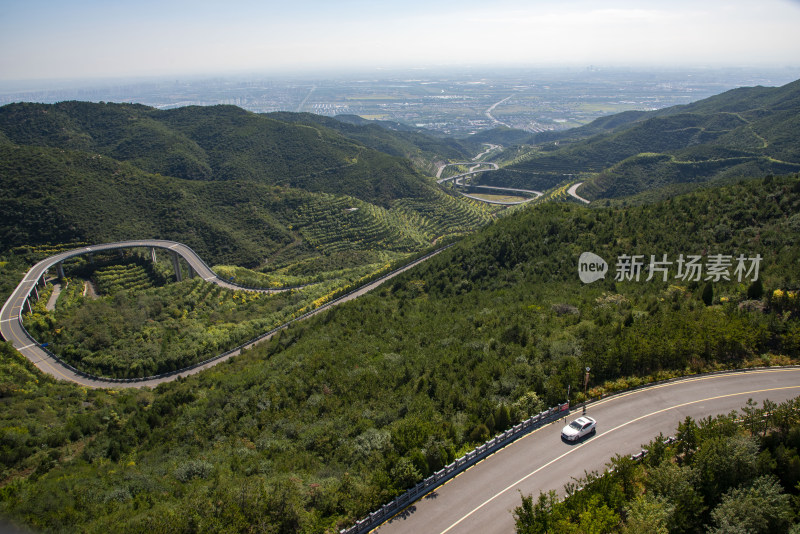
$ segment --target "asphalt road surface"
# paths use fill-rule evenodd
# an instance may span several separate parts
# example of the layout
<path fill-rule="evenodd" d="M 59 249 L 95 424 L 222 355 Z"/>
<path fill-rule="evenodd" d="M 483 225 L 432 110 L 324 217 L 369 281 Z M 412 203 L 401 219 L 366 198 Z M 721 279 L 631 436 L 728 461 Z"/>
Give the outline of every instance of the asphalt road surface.
<path fill-rule="evenodd" d="M 547 425 L 522 438 L 456 477 L 375 530 L 381 534 L 412 533 L 510 533 L 514 531 L 513 509 L 521 503 L 521 494 L 537 496 L 542 491 L 556 490 L 562 495 L 564 484 L 591 471 L 603 471 L 609 459 L 618 454 L 627 455 L 638 453 L 643 446 L 662 432 L 665 436 L 674 435 L 678 425 L 688 416 L 697 419 L 738 410 L 751 398 L 760 404 L 765 399 L 780 402 L 800 395 L 800 367 L 702 376 L 658 385 L 607 398 L 589 405 L 586 413 L 598 420 L 596 434 L 576 444 L 569 444 L 561 440 L 560 435 L 565 419 Z M 566 421 L 570 421 L 582 413 L 578 410 L 572 413 Z"/>
<path fill-rule="evenodd" d="M 584 198 L 579 196 L 577 193 L 578 188 L 584 183 L 582 181 L 571 186 L 568 190 L 568 194 L 580 201 L 586 204 L 590 204 L 590 201 Z"/>
<path fill-rule="evenodd" d="M 73 257 L 95 252 L 134 247 L 147 247 L 170 250 L 180 255 L 200 277 L 209 282 L 232 289 L 237 287 L 217 277 L 198 255 L 187 246 L 177 242 L 161 240 L 138 240 L 83 247 L 66 251 L 44 259 L 31 268 L 0 310 L 0 333 L 4 339 L 12 343 L 16 349 L 38 367 L 41 371 L 56 377 L 91 387 L 127 387 L 128 385 L 90 378 L 79 375 L 53 358 L 32 339 L 22 326 L 21 315 L 25 300 L 44 273 L 58 263 Z M 136 382 L 135 387 L 147 385 L 153 386 L 164 380 L 160 379 L 151 383 Z M 174 380 L 178 375 L 169 378 Z"/>
<path fill-rule="evenodd" d="M 158 384 L 200 372 L 239 354 L 243 350 L 270 339 L 277 331 L 286 327 L 289 323 L 279 326 L 273 334 L 259 338 L 246 344 L 240 349 L 198 366 L 179 371 L 173 374 L 129 382 L 119 382 L 96 377 L 88 377 L 77 373 L 49 354 L 27 333 L 22 324 L 22 308 L 28 295 L 47 270 L 65 259 L 93 252 L 134 247 L 150 247 L 171 250 L 180 255 L 200 277 L 206 281 L 230 289 L 237 290 L 241 288 L 219 278 L 192 249 L 181 243 L 162 240 L 139 240 L 96 245 L 66 251 L 44 259 L 31 268 L 0 310 L 0 335 L 43 372 L 52 376 L 88 387 L 129 388 L 154 387 Z M 297 319 L 305 319 L 338 304 L 354 299 L 377 287 L 387 280 L 417 265 L 442 251 L 448 246 L 432 252 L 356 290 L 330 302 Z M 277 290 L 263 290 L 271 293 Z"/>

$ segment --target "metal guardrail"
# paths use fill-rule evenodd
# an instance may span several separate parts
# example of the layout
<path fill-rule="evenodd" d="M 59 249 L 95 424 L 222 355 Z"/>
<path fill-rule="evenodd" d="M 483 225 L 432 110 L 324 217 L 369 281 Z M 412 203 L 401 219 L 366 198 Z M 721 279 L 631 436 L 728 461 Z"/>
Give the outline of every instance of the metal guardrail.
<path fill-rule="evenodd" d="M 631 460 L 640 461 L 647 455 L 649 451 L 645 449 L 641 449 L 639 453 L 633 454 L 630 456 Z M 676 442 L 677 438 L 670 436 L 664 440 L 664 444 L 670 445 Z"/>
<path fill-rule="evenodd" d="M 202 361 L 183 368 L 165 373 L 145 377 L 125 378 L 113 378 L 96 376 L 76 368 L 59 357 L 36 340 L 24 327 L 22 317 L 22 308 L 20 308 L 19 323 L 23 331 L 30 341 L 54 360 L 72 372 L 87 379 L 107 383 L 135 383 L 171 377 L 197 368 L 234 354 L 243 350 L 289 326 L 293 323 L 307 318 L 312 315 L 335 305 L 368 285 L 391 277 L 413 264 L 421 262 L 453 246 L 453 242 L 414 259 L 403 265 L 385 274 L 366 282 L 338 297 L 318 307 L 288 321 L 239 345 L 234 348 Z M 197 256 L 202 264 L 209 267 Z M 192 252 L 196 255 L 188 246 L 183 245 Z"/>
<path fill-rule="evenodd" d="M 559 418 L 569 411 L 569 403 L 565 403 L 549 409 L 518 424 L 484 443 L 422 481 L 376 511 L 358 521 L 350 528 L 341 530 L 339 534 L 363 534 L 373 529 L 403 510 L 424 495 L 442 485 L 447 481 L 529 432 Z"/>
<path fill-rule="evenodd" d="M 630 459 L 637 462 L 642 461 L 647 455 L 649 451 L 645 449 L 641 449 L 639 453 L 631 454 Z M 570 491 L 570 489 L 561 501 L 563 501 L 586 488 L 583 486 L 579 486 Z M 670 445 L 678 441 L 677 438 L 670 436 L 664 440 L 664 444 Z M 604 472 L 601 477 L 615 472 L 615 468 L 611 467 Z"/>

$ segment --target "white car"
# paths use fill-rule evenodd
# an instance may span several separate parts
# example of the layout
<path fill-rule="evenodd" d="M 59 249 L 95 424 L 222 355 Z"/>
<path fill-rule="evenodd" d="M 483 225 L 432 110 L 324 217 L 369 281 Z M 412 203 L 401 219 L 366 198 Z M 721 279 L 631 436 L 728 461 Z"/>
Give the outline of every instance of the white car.
<path fill-rule="evenodd" d="M 574 442 L 587 435 L 592 434 L 596 431 L 596 421 L 592 418 L 587 416 L 583 416 L 576 419 L 562 429 L 561 435 L 564 440 Z"/>

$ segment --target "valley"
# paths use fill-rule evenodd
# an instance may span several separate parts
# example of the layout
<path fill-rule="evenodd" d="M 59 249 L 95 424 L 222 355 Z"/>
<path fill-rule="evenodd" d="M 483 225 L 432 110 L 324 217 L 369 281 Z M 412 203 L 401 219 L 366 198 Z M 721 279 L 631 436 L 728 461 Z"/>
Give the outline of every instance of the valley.
<path fill-rule="evenodd" d="M 42 531 L 224 531 L 329 532 L 343 530 L 488 440 L 551 406 L 568 401 L 625 425 L 603 411 L 618 401 L 598 399 L 647 384 L 713 371 L 797 364 L 800 335 L 797 263 L 800 259 L 800 160 L 794 140 L 800 90 L 796 82 L 781 87 L 736 89 L 686 106 L 611 115 L 564 132 L 490 129 L 463 140 L 361 119 L 286 112 L 259 114 L 226 105 L 163 110 L 132 104 L 11 104 L 0 108 L 0 239 L 0 290 L 4 299 L 0 351 L 0 514 Z M 730 276 L 625 278 L 612 261 L 606 277 L 586 284 L 579 279 L 578 258 L 587 250 L 601 257 L 681 258 L 741 254 L 760 258 L 760 270 L 744 281 Z M 442 504 L 464 483 L 473 505 L 445 519 L 431 497 L 380 530 L 392 530 L 429 514 L 442 518 L 441 531 L 469 530 L 486 519 L 472 509 L 539 468 L 496 467 L 499 455 L 468 471 L 469 477 L 507 473 L 495 492 L 485 496 L 463 475 L 440 490 Z M 7 333 L 20 316 L 33 339 L 86 374 L 115 378 L 114 383 L 59 381 L 24 356 L 34 343 L 24 332 Z M 770 384 L 746 387 L 747 376 L 791 376 L 792 371 L 741 373 L 735 407 Z M 593 451 L 591 469 L 600 468 L 609 452 L 603 432 L 572 450 Z M 541 446 L 548 426 L 509 447 L 510 452 Z M 482 112 L 506 123 L 499 111 L 513 101 L 496 94 Z M 166 242 L 184 251 L 189 263 L 148 247 Z M 734 406 L 725 403 L 680 414 L 699 418 Z M 133 248 L 101 250 L 92 245 L 137 240 Z M 525 493 L 553 487 L 531 474 Z M 53 310 L 47 306 L 55 278 L 63 279 Z M 498 501 L 492 517 L 515 506 L 511 500 Z M 97 287 L 96 299 L 84 294 L 83 279 Z M 304 96 L 306 107 L 324 91 L 318 87 Z M 674 382 L 695 387 L 714 378 Z M 666 432 L 671 419 L 645 432 Z M 551 480 L 576 474 L 575 464 Z M 497 525 L 514 523 L 510 512 Z M 697 514 L 711 522 L 710 508 Z"/>

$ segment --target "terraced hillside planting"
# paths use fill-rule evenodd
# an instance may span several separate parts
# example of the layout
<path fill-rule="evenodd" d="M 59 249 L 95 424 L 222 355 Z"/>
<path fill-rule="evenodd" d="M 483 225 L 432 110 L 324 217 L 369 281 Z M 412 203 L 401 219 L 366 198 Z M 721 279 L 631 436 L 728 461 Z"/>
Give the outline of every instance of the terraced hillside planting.
<path fill-rule="evenodd" d="M 542 189 L 557 186 L 560 182 L 551 179 L 560 174 L 580 174 L 585 183 L 582 190 L 588 199 L 619 198 L 676 184 L 699 183 L 717 179 L 723 180 L 743 176 L 760 176 L 786 174 L 800 171 L 800 146 L 796 141 L 800 131 L 800 80 L 777 88 L 758 87 L 737 89 L 684 106 L 677 106 L 651 112 L 629 112 L 599 119 L 586 126 L 563 132 L 536 135 L 527 140 L 528 145 L 510 148 L 493 159 L 503 167 L 499 172 L 480 177 L 487 183 L 514 184 Z"/>
<path fill-rule="evenodd" d="M 116 265 L 100 268 L 94 274 L 94 279 L 99 291 L 104 294 L 112 294 L 123 290 L 134 291 L 148 289 L 154 287 L 154 282 L 151 274 L 144 266 L 137 264 L 129 264 L 125 265 Z"/>
<path fill-rule="evenodd" d="M 262 525 L 264 530 L 320 532 L 342 530 L 490 437 L 547 406 L 564 401 L 568 387 L 572 403 L 583 399 L 583 368 L 592 367 L 590 387 L 598 394 L 702 370 L 796 362 L 800 356 L 800 276 L 796 267 L 800 258 L 800 176 L 753 180 L 716 189 L 707 189 L 646 206 L 608 208 L 549 202 L 504 217 L 372 293 L 303 322 L 225 364 L 151 390 L 87 390 L 38 374 L 5 344 L 0 344 L 0 467 L 3 479 L 0 513 L 42 531 L 224 531 Z M 240 305 L 193 279 L 159 288 L 99 300 L 89 316 L 107 319 L 90 330 L 115 339 L 113 329 L 138 320 L 147 350 L 161 351 L 161 342 L 201 347 L 206 334 L 247 323 L 237 311 L 248 309 L 269 316 L 274 297 L 259 297 Z M 676 264 L 669 280 L 614 280 L 612 274 L 588 286 L 578 279 L 577 259 L 583 251 L 593 251 L 611 263 L 621 254 L 667 255 L 674 262 L 680 254 L 741 254 L 761 256 L 760 284 L 735 279 L 710 282 L 676 278 Z M 346 254 L 306 259 L 295 274 L 308 274 L 325 260 L 342 267 Z M 176 331 L 160 333 L 149 330 L 162 321 Z M 118 301 L 129 305 L 104 314 L 99 306 L 114 307 Z M 214 323 L 191 322 L 204 315 L 216 318 Z M 81 329 L 64 328 L 62 336 Z"/>
<path fill-rule="evenodd" d="M 256 271 L 239 266 L 223 265 L 214 265 L 213 270 L 224 279 L 231 279 L 238 284 L 253 288 L 280 288 L 304 286 L 309 284 L 330 283 L 337 280 L 350 281 L 353 273 L 360 277 L 364 272 L 365 264 L 378 270 L 382 265 L 385 269 L 394 264 L 400 263 L 408 257 L 408 253 L 378 250 L 365 251 L 344 250 L 340 252 L 329 251 L 319 256 L 313 256 L 279 265 L 270 265 L 261 271 Z"/>
<path fill-rule="evenodd" d="M 321 195 L 296 211 L 294 217 L 299 231 L 310 245 L 330 252 L 357 249 L 377 249 L 410 251 L 420 248 L 427 242 L 422 230 L 394 211 L 370 204 L 348 197 L 336 197 L 332 195 Z"/>
<path fill-rule="evenodd" d="M 32 313 L 24 314 L 25 326 L 32 335 L 60 357 L 75 367 L 93 375 L 120 378 L 152 376 L 180 369 L 218 355 L 328 301 L 346 288 L 389 268 L 392 259 L 403 259 L 401 254 L 381 253 L 353 267 L 319 272 L 314 277 L 288 276 L 284 273 L 266 275 L 241 268 L 217 268 L 221 277 L 232 273 L 238 283 L 252 282 L 251 286 L 300 285 L 305 287 L 276 294 L 227 290 L 196 277 L 177 283 L 164 283 L 173 276 L 162 276 L 172 267 L 170 262 L 150 267 L 147 260 L 137 256 L 95 268 L 87 262 L 68 269 L 80 273 L 90 273 L 101 295 L 95 300 L 83 293 L 84 281 L 75 277 L 68 278 L 54 312 L 44 309 L 51 288 L 44 290 Z"/>
<path fill-rule="evenodd" d="M 428 203 L 413 199 L 402 199 L 395 202 L 393 208 L 410 220 L 415 221 L 428 240 L 442 235 L 464 233 L 472 231 L 487 223 L 491 220 L 491 208 L 484 204 L 473 200 L 455 197 L 439 191 L 435 196 L 436 202 Z"/>

